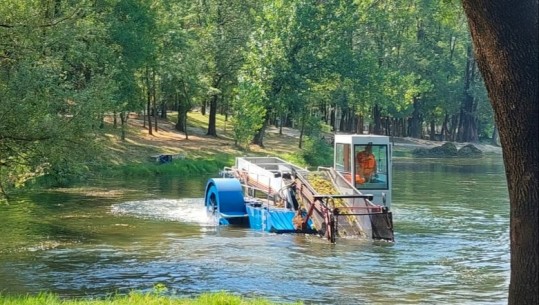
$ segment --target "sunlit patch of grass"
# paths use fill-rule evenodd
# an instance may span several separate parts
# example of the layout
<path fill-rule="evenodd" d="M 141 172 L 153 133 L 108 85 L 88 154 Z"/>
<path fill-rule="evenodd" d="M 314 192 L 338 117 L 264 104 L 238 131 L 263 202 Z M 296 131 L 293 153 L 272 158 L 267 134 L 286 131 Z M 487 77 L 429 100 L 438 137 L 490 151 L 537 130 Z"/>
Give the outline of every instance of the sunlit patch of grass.
<path fill-rule="evenodd" d="M 187 124 L 188 128 L 201 130 L 205 134 L 207 130 L 208 126 L 209 114 L 204 115 L 200 112 L 196 111 L 188 112 Z M 233 130 L 234 126 L 230 118 L 226 119 L 224 115 L 216 114 L 216 131 L 218 136 L 223 138 L 232 139 L 233 137 Z"/>
<path fill-rule="evenodd" d="M 193 111 L 188 113 L 188 117 L 187 121 L 188 125 L 203 128 L 207 128 L 209 116 L 208 114 L 204 115 L 198 111 Z M 227 120 L 224 115 L 216 114 L 216 128 L 221 131 L 232 131 L 234 127 L 229 116 Z"/>
<path fill-rule="evenodd" d="M 101 158 L 104 163 L 115 165 L 119 165 L 127 163 L 143 163 L 147 161 L 148 157 L 152 155 L 165 153 L 172 154 L 176 154 L 181 151 L 178 147 L 174 148 L 165 146 L 161 143 L 150 143 L 142 141 L 142 137 L 140 135 L 140 131 L 128 131 L 125 140 L 121 140 L 120 135 L 112 134 L 105 134 L 106 139 L 107 153 Z"/>
<path fill-rule="evenodd" d="M 205 293 L 195 298 L 191 298 L 175 296 L 166 296 L 161 293 L 140 293 L 134 292 L 127 295 L 117 295 L 99 299 L 64 299 L 49 293 L 43 293 L 36 296 L 0 296 L 0 303 L 4 305 L 107 305 L 111 304 L 118 305 L 160 305 L 164 304 L 177 305 L 262 305 L 285 304 L 273 302 L 260 298 L 247 298 L 224 292 Z M 303 304 L 299 302 L 297 303 L 285 303 L 288 304 Z"/>

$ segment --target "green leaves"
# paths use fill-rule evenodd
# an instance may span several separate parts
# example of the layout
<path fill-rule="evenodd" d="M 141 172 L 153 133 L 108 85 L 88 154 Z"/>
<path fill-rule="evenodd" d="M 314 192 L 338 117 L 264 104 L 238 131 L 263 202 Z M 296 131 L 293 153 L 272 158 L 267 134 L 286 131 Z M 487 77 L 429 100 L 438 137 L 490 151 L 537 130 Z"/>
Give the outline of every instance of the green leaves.
<path fill-rule="evenodd" d="M 142 110 L 142 100 L 150 100 L 162 110 L 180 110 L 182 119 L 193 106 L 211 104 L 210 121 L 217 112 L 231 114 L 230 103 L 237 126 L 236 141 L 243 146 L 248 145 L 253 132 L 279 120 L 284 126 L 299 122 L 307 135 L 323 124 L 335 126 L 339 121 L 346 131 L 361 131 L 362 126 L 381 122 L 381 118 L 398 118 L 404 123 L 411 115 L 436 122 L 459 113 L 463 96 L 467 95 L 479 101 L 475 110 L 483 128 L 490 129 L 492 116 L 481 80 L 477 79 L 464 89 L 470 39 L 466 23 L 459 5 L 453 1 L 402 0 L 270 1 L 211 0 L 199 1 L 107 0 L 101 1 L 29 1 L 1 1 L 0 15 L 0 179 L 21 182 L 17 177 L 30 177 L 22 173 L 41 173 L 50 168 L 74 166 L 76 162 L 90 162 L 84 152 L 93 150 L 79 142 L 92 143 L 104 114 Z"/>
<path fill-rule="evenodd" d="M 248 149 L 248 146 L 256 131 L 262 127 L 266 113 L 265 103 L 264 105 L 265 97 L 264 92 L 260 86 L 247 80 L 240 79 L 238 86 L 237 93 L 232 105 L 234 115 L 232 119 L 234 126 L 234 138 L 236 142 L 236 145 Z"/>
<path fill-rule="evenodd" d="M 64 2 L 58 6 L 48 6 L 39 1 L 31 1 L 24 5 L 0 6 L 0 16 L 7 16 L 2 22 L 9 27 L 0 29 L 0 36 L 3 46 L 0 56 L 0 156 L 0 182 L 3 188 L 11 186 L 19 187 L 27 180 L 49 172 L 53 169 L 67 169 L 76 164 L 80 167 L 91 160 L 96 154 L 92 143 L 98 123 L 99 114 L 105 110 L 116 87 L 108 80 L 113 72 L 107 65 L 106 47 L 99 38 L 103 33 L 99 17 L 88 3 L 82 2 L 72 6 Z"/>

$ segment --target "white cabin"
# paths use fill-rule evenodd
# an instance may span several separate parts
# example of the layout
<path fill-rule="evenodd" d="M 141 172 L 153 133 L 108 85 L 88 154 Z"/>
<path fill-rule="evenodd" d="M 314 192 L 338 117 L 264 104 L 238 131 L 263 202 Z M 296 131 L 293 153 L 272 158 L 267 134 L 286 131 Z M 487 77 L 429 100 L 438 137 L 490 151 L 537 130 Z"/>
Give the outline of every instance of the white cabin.
<path fill-rule="evenodd" d="M 388 137 L 379 135 L 337 134 L 334 140 L 334 168 L 350 181 L 352 185 L 363 194 L 372 194 L 374 197 L 372 203 L 380 205 L 390 208 L 391 202 L 392 176 L 392 147 Z M 370 142 L 372 145 L 372 153 L 375 155 L 376 165 L 375 175 L 368 182 L 363 179 L 359 179 L 358 174 L 358 168 L 356 162 L 356 157 L 359 152 L 363 151 Z"/>

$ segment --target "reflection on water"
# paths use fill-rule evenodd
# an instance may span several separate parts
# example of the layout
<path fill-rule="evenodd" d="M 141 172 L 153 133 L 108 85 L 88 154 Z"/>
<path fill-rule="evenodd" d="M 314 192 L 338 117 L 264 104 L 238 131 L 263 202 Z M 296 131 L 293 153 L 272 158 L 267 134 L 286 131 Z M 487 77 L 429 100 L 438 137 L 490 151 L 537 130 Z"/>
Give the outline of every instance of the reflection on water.
<path fill-rule="evenodd" d="M 279 301 L 305 300 L 307 304 L 503 304 L 507 296 L 509 269 L 508 203 L 502 159 L 475 160 L 396 159 L 393 202 L 396 244 L 342 239 L 334 246 L 315 236 L 293 235 L 278 235 L 237 228 L 218 227 L 205 213 L 202 200 L 206 177 L 166 177 L 141 181 L 99 181 L 91 186 L 112 191 L 119 196 L 96 196 L 108 192 L 50 192 L 18 198 L 9 205 L 0 207 L 1 234 L 0 249 L 0 290 L 4 293 L 36 293 L 42 291 L 52 291 L 64 296 L 102 296 L 114 292 L 125 293 L 134 289 L 147 291 L 160 282 L 167 286 L 169 293 L 179 295 L 195 295 L 202 292 L 225 290 L 251 297 L 260 296 Z"/>

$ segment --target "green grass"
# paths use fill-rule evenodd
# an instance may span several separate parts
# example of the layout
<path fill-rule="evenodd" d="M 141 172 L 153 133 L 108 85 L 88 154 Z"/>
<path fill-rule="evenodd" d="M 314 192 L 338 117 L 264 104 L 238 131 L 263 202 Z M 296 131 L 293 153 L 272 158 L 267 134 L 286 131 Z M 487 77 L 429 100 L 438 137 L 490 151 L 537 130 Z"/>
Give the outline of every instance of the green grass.
<path fill-rule="evenodd" d="M 184 175 L 196 173 L 196 174 L 217 173 L 226 166 L 231 166 L 234 162 L 234 156 L 226 154 L 219 154 L 217 155 L 210 155 L 203 157 L 180 159 L 174 159 L 171 163 L 161 164 L 150 162 L 142 164 L 128 164 L 109 169 L 105 172 L 108 176 L 115 176 L 142 177 L 149 175 Z"/>
<path fill-rule="evenodd" d="M 194 298 L 178 297 L 164 296 L 157 293 L 147 293 L 145 294 L 134 292 L 127 295 L 121 295 L 113 296 L 101 299 L 64 299 L 52 294 L 46 293 L 35 296 L 4 296 L 0 295 L 0 304 L 5 305 L 103 305 L 107 304 L 122 305 L 161 305 L 165 304 L 174 305 L 264 305 L 282 304 L 259 298 L 246 298 L 234 295 L 224 292 L 210 293 L 206 293 Z M 301 303 L 286 303 L 289 304 L 303 304 Z"/>
<path fill-rule="evenodd" d="M 204 115 L 197 111 L 189 111 L 187 118 L 187 126 L 193 128 L 198 128 L 202 130 L 207 130 L 208 126 L 208 113 Z M 234 126 L 229 115 L 228 120 L 225 120 L 225 116 L 221 114 L 216 114 L 216 128 L 218 133 L 222 135 L 231 136 L 233 131 Z M 178 113 L 171 110 L 168 114 L 168 120 L 175 123 L 177 120 Z"/>
<path fill-rule="evenodd" d="M 37 178 L 26 185 L 26 189 L 38 189 L 58 187 L 68 187 L 77 183 L 91 178 L 106 177 L 127 178 L 125 177 L 138 178 L 152 176 L 180 176 L 204 174 L 218 174 L 224 167 L 233 165 L 235 156 L 223 153 L 221 154 L 211 155 L 211 154 L 182 159 L 174 159 L 171 163 L 159 164 L 149 160 L 143 163 L 129 163 L 117 165 L 105 164 L 97 164 L 91 167 L 90 170 L 83 173 L 76 173 L 64 176 L 46 175 Z"/>
<path fill-rule="evenodd" d="M 207 129 L 208 123 L 208 114 L 205 116 L 198 112 L 189 112 L 187 122 L 189 126 L 197 127 Z M 225 130 L 231 132 L 233 129 L 233 125 L 229 117 L 225 122 L 225 116 L 220 114 L 216 114 L 216 127 L 220 132 Z"/>

